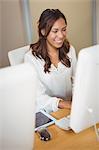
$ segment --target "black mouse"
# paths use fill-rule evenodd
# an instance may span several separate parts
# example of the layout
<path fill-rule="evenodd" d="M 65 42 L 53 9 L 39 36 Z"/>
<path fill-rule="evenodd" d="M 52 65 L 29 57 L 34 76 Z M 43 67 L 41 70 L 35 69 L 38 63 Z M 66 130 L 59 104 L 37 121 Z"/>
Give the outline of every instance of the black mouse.
<path fill-rule="evenodd" d="M 41 128 L 43 129 L 39 129 L 37 132 L 39 133 L 40 137 L 41 140 L 46 141 L 50 140 L 51 139 L 51 135 L 48 130 L 47 128 Z"/>

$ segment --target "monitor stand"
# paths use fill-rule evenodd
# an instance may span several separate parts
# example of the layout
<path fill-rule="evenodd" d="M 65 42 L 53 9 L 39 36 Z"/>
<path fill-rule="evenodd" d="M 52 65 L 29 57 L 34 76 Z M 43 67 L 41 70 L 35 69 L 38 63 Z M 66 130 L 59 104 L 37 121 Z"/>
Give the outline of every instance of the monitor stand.
<path fill-rule="evenodd" d="M 94 123 L 94 128 L 97 140 L 99 143 L 99 128 L 97 128 L 97 124 L 96 126 L 94 115 L 93 110 L 92 108 L 88 108 L 88 112 L 90 113 L 92 120 Z"/>

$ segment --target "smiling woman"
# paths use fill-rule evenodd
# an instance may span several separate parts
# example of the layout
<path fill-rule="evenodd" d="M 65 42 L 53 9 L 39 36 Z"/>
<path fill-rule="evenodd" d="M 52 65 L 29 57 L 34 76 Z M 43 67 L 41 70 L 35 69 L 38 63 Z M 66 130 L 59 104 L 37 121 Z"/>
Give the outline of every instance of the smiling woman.
<path fill-rule="evenodd" d="M 76 63 L 76 57 L 75 50 L 72 45 L 71 45 L 67 39 L 66 30 L 67 25 L 67 21 L 64 15 L 60 10 L 56 9 L 47 9 L 42 12 L 42 13 L 39 19 L 38 24 L 38 30 L 39 38 L 37 42 L 33 44 L 30 45 L 30 50 L 25 56 L 25 62 L 29 62 L 32 63 L 34 68 L 36 69 L 39 81 L 39 84 L 37 98 L 36 100 L 37 110 L 43 109 L 47 111 L 47 112 L 56 111 L 60 108 L 71 108 L 72 85 L 72 79 L 75 73 Z"/>
<path fill-rule="evenodd" d="M 53 50 L 57 49 L 55 48 L 60 48 L 63 44 L 64 41 L 66 37 L 66 24 L 64 20 L 64 19 L 61 18 L 57 20 L 54 24 L 48 36 L 47 37 L 47 46 L 52 45 L 50 46 L 54 46 Z M 49 46 L 48 49 L 50 50 Z"/>

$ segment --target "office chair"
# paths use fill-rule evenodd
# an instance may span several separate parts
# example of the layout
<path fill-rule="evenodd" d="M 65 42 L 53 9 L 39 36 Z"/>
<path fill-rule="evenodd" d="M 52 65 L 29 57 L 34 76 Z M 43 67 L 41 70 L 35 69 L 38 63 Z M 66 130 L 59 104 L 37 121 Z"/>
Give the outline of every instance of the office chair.
<path fill-rule="evenodd" d="M 25 53 L 29 50 L 29 45 L 26 46 L 12 50 L 8 52 L 8 58 L 11 66 L 19 64 L 24 62 L 24 57 Z"/>

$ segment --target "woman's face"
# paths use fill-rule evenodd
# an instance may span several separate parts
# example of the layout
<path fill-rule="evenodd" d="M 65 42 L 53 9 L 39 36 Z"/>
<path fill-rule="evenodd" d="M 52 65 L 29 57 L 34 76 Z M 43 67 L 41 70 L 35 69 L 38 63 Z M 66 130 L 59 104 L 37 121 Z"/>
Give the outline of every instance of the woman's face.
<path fill-rule="evenodd" d="M 50 32 L 49 33 L 47 37 L 47 41 L 45 42 L 47 42 L 47 46 L 49 50 L 52 49 L 56 49 L 62 47 L 64 41 L 66 37 L 66 24 L 64 19 L 62 18 L 61 18 L 57 20 L 52 27 Z"/>

